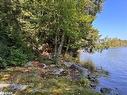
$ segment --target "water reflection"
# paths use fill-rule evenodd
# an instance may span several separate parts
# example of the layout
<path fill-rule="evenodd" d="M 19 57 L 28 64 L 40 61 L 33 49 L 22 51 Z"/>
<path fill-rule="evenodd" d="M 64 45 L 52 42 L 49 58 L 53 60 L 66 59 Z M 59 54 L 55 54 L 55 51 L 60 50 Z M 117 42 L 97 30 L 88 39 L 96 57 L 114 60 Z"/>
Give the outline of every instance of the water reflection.
<path fill-rule="evenodd" d="M 120 95 L 126 95 L 127 91 L 127 57 L 126 59 L 127 55 L 127 48 L 113 48 L 115 49 L 111 49 L 105 50 L 101 53 L 90 54 L 85 52 L 81 52 L 80 55 L 80 60 L 83 61 L 92 60 L 96 65 L 100 67 L 101 65 L 105 70 L 109 71 L 110 75 L 108 78 L 102 77 L 98 80 L 100 80 L 100 82 L 99 86 L 112 88 L 118 88 L 118 89 L 120 93 Z"/>

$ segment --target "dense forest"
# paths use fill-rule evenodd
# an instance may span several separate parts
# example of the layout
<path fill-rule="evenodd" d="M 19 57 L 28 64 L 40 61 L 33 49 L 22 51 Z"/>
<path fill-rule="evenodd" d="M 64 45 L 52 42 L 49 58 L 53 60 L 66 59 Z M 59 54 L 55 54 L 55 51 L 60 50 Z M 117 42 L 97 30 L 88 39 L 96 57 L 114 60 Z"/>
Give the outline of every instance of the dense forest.
<path fill-rule="evenodd" d="M 96 29 L 92 26 L 92 22 L 96 19 L 96 14 L 100 12 L 102 8 L 103 2 L 103 0 L 0 0 L 0 54 L 0 65 L 1 67 L 12 66 L 20 65 L 24 64 L 29 61 L 34 60 L 39 60 L 38 58 L 49 53 L 52 55 L 52 59 L 53 59 L 55 63 L 58 63 L 62 55 L 66 53 L 70 53 L 71 51 L 75 52 L 79 49 L 81 48 L 85 48 L 88 52 L 92 52 L 96 47 L 96 44 L 100 36 L 98 30 Z"/>

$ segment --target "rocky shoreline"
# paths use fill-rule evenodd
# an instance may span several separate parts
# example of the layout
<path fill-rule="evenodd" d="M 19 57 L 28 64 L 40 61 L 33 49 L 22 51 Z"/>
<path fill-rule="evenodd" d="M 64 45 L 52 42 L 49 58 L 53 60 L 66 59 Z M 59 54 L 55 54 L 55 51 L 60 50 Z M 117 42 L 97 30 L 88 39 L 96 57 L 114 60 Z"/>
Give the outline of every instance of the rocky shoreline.
<path fill-rule="evenodd" d="M 55 77 L 61 78 L 65 78 L 65 77 L 71 81 L 75 82 L 79 84 L 80 82 L 81 87 L 87 87 L 95 92 L 96 91 L 96 87 L 99 82 L 98 81 L 98 77 L 106 73 L 105 71 L 101 69 L 97 69 L 95 72 L 91 72 L 87 69 L 82 66 L 83 65 L 73 63 L 71 62 L 65 62 L 61 65 L 63 66 L 58 66 L 51 64 L 53 65 L 47 65 L 42 63 L 36 62 L 29 62 L 23 67 L 17 67 L 9 68 L 6 70 L 0 73 L 0 82 L 1 80 L 0 89 L 2 91 L 11 91 L 16 93 L 19 92 L 26 91 L 29 87 L 32 82 L 35 82 L 36 78 L 39 78 L 38 81 L 39 82 L 44 79 L 51 79 Z M 112 90 L 107 88 L 100 88 L 99 94 L 103 93 L 102 94 L 110 95 L 109 93 L 113 91 Z M 32 89 L 36 89 L 38 91 L 40 90 L 36 88 L 30 88 Z M 35 78 L 30 81 L 29 78 Z M 110 94 L 113 95 L 120 95 L 118 94 Z M 93 95 L 95 94 L 91 94 L 89 95 Z M 23 78 L 26 77 L 26 79 Z M 38 82 L 37 86 L 39 84 Z M 1 82 L 3 81 L 4 83 Z M 20 94 L 15 94 L 18 95 Z M 79 94 L 82 95 L 84 94 Z M 48 95 L 47 93 L 46 95 Z M 53 95 L 55 95 L 54 93 Z M 108 91 L 108 94 L 107 93 Z"/>

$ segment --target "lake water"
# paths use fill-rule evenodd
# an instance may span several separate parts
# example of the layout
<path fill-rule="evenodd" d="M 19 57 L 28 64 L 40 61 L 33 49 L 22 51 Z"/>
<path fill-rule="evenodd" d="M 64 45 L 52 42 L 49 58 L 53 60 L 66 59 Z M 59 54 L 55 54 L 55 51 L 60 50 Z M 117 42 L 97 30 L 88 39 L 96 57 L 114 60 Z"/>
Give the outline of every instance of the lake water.
<path fill-rule="evenodd" d="M 101 65 L 101 67 L 109 72 L 109 76 L 107 77 L 101 77 L 99 78 L 99 82 L 100 82 L 98 87 L 100 87 L 113 88 L 113 89 L 117 88 L 120 94 L 121 95 L 127 95 L 127 48 L 113 48 L 111 49 L 105 50 L 101 53 L 96 53 L 92 55 L 90 55 L 86 57 L 86 55 L 85 53 L 81 53 L 80 57 L 82 61 L 83 60 L 86 60 L 87 57 L 88 60 L 88 58 L 92 60 L 96 65 L 96 66 L 100 67 Z"/>

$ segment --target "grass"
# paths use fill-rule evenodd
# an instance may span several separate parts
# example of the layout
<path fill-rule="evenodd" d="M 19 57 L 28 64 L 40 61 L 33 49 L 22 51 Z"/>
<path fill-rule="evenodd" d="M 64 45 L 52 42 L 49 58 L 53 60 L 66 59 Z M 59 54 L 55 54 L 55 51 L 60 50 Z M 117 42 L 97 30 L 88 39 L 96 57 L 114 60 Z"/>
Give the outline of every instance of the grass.
<path fill-rule="evenodd" d="M 21 67 L 23 68 L 11 68 L 9 69 L 5 72 L 0 72 L 0 81 L 9 82 L 9 81 L 17 84 L 21 84 L 28 85 L 27 89 L 26 89 L 23 91 L 13 91 L 12 89 L 8 88 L 4 88 L 3 91 L 10 91 L 14 93 L 16 94 L 14 95 L 99 95 L 101 94 L 97 93 L 90 89 L 89 84 L 90 86 L 90 81 L 87 79 L 82 79 L 78 81 L 72 81 L 69 77 L 69 75 L 65 76 L 59 76 L 53 75 L 53 76 L 49 74 L 48 73 L 46 70 L 39 69 L 34 67 L 30 68 L 25 68 Z M 44 76 L 41 76 L 41 74 L 44 74 Z M 5 77 L 7 78 L 4 78 Z"/>
<path fill-rule="evenodd" d="M 79 58 L 77 57 L 73 57 L 70 55 L 66 53 L 65 55 L 64 53 L 63 60 L 64 60 L 68 62 L 80 63 L 79 62 Z"/>
<path fill-rule="evenodd" d="M 92 61 L 88 60 L 87 62 L 81 62 L 82 66 L 88 69 L 89 71 L 94 72 L 96 71 L 96 67 L 94 63 Z"/>

